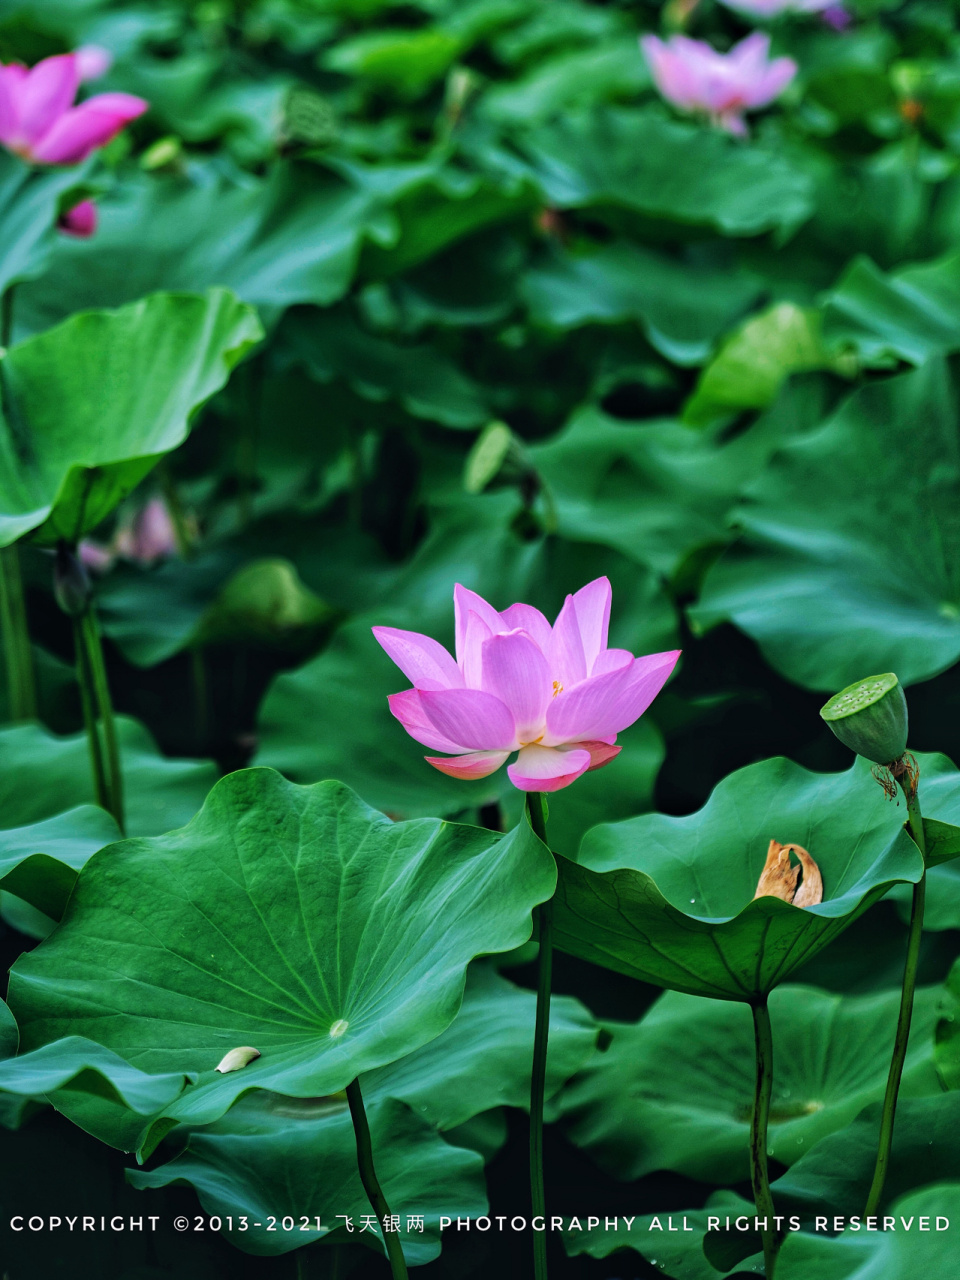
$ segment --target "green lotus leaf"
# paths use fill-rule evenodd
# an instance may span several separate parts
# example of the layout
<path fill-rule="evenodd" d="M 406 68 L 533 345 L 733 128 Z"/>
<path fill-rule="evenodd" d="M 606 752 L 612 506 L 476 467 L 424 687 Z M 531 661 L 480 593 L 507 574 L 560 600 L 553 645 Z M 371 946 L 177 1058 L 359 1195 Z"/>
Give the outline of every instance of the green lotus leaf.
<path fill-rule="evenodd" d="M 892 364 L 902 359 L 918 366 L 931 357 L 960 350 L 960 256 L 954 253 L 937 261 L 907 267 L 886 274 L 866 257 L 855 258 L 824 302 L 823 342 L 830 347 L 852 348 L 862 363 L 870 365 Z"/>
<path fill-rule="evenodd" d="M 563 1237 L 564 1250 L 571 1256 L 586 1255 L 596 1258 L 605 1258 L 619 1250 L 630 1248 L 641 1254 L 660 1273 L 674 1280 L 722 1280 L 730 1271 L 716 1269 L 705 1255 L 703 1245 L 710 1217 L 753 1217 L 756 1212 L 754 1205 L 732 1191 L 720 1190 L 710 1195 L 703 1209 L 638 1216 L 629 1221 L 618 1215 L 616 1230 L 608 1230 L 602 1218 L 576 1219 L 577 1227 L 573 1229 L 568 1225 Z"/>
<path fill-rule="evenodd" d="M 439 1251 L 438 1217 L 484 1213 L 483 1179 L 477 1160 L 466 1160 L 459 1129 L 470 1119 L 497 1106 L 528 1106 L 536 995 L 515 987 L 484 963 L 470 968 L 461 1011 L 444 1033 L 409 1056 L 363 1075 L 361 1085 L 373 1129 L 377 1166 L 389 1203 L 426 1212 L 425 1235 L 404 1231 L 404 1248 L 408 1262 L 426 1262 Z M 127 1175 L 137 1187 L 168 1185 L 174 1178 L 193 1184 L 206 1211 L 226 1216 L 247 1214 L 253 1223 L 280 1212 L 323 1219 L 323 1234 L 338 1228 L 335 1240 L 346 1234 L 333 1213 L 370 1214 L 357 1172 L 355 1140 L 344 1098 L 293 1099 L 258 1090 L 245 1096 L 219 1121 L 191 1134 L 185 1152 L 158 1170 Z M 567 996 L 552 1001 L 547 1093 L 552 1096 L 592 1053 L 598 1029 L 581 1005 Z M 227 1237 L 242 1248 L 255 1253 L 285 1252 L 312 1239 L 310 1235 L 251 1229 L 248 1233 L 234 1232 Z M 452 1146 L 437 1140 L 435 1129 L 447 1132 Z M 319 1167 L 326 1172 L 320 1182 L 312 1175 Z"/>
<path fill-rule="evenodd" d="M 362 1084 L 365 1099 L 392 1097 L 403 1101 L 443 1132 L 453 1130 L 478 1115 L 499 1106 L 529 1108 L 529 1100 L 536 994 L 517 987 L 487 965 L 476 964 L 469 971 L 462 1007 L 449 1029 L 413 1054 L 363 1075 Z M 599 1028 L 580 1003 L 568 996 L 552 997 L 545 1095 L 550 1099 L 592 1056 Z"/>
<path fill-rule="evenodd" d="M 859 1231 L 849 1227 L 837 1236 L 802 1231 L 789 1233 L 783 1244 L 777 1266 L 777 1280 L 869 1280 L 873 1277 L 882 1277 L 886 1280 L 907 1280 L 925 1274 L 952 1274 L 957 1264 L 957 1244 L 951 1228 L 960 1215 L 960 1181 L 930 1185 L 903 1197 L 890 1206 L 889 1213 L 895 1220 L 894 1230 L 864 1230 L 862 1215 Z"/>
<path fill-rule="evenodd" d="M 0 728 L 0 750 L 5 766 L 0 772 L 0 811 L 7 822 L 22 828 L 58 816 L 67 807 L 93 804 L 94 799 L 87 740 L 84 732 L 60 738 L 36 723 Z M 167 759 L 160 754 L 148 731 L 135 719 L 121 715 L 116 718 L 127 799 L 127 832 L 133 835 L 154 835 L 183 825 L 196 813 L 218 774 L 212 762 Z"/>
<path fill-rule="evenodd" d="M 935 1057 L 937 1070 L 945 1087 L 954 1090 L 960 1089 L 960 961 L 952 966 L 946 982 L 940 1020 L 937 1025 Z"/>
<path fill-rule="evenodd" d="M 617 206 L 681 224 L 713 228 L 726 236 L 747 236 L 799 226 L 812 212 L 810 177 L 783 156 L 756 146 L 744 149 L 718 131 L 666 120 L 658 113 L 634 108 L 609 108 L 565 113 L 557 120 L 527 132 L 519 142 L 548 201 L 560 207 Z"/>
<path fill-rule="evenodd" d="M 804 1216 L 827 1213 L 847 1216 L 860 1213 L 869 1192 L 875 1166 L 881 1107 L 874 1103 L 848 1127 L 823 1138 L 772 1185 L 776 1204 Z M 898 1102 L 891 1157 L 880 1210 L 901 1196 L 932 1181 L 960 1181 L 960 1158 L 954 1136 L 960 1119 L 960 1095 L 953 1093 L 922 1098 L 902 1097 Z"/>
<path fill-rule="evenodd" d="M 332 1243 L 363 1242 L 382 1252 L 381 1236 L 359 1177 L 355 1135 L 346 1100 L 316 1100 L 310 1112 L 263 1106 L 263 1094 L 254 1093 L 241 1100 L 219 1122 L 191 1134 L 185 1151 L 168 1164 L 152 1171 L 128 1170 L 127 1178 L 136 1188 L 147 1189 L 183 1183 L 193 1186 L 205 1211 L 229 1219 L 247 1218 L 247 1224 L 224 1230 L 225 1238 L 249 1254 L 280 1255 L 329 1236 Z M 407 1264 L 421 1266 L 440 1254 L 440 1218 L 475 1217 L 487 1212 L 483 1160 L 477 1153 L 450 1144 L 403 1103 L 389 1098 L 367 1104 L 378 1178 L 389 1206 L 400 1218 L 400 1235 Z M 423 1216 L 422 1229 L 407 1226 L 410 1212 Z M 345 1215 L 351 1219 L 351 1234 L 340 1219 Z M 283 1218 L 293 1219 L 293 1230 L 284 1228 Z"/>
<path fill-rule="evenodd" d="M 727 515 L 741 488 L 761 471 L 779 441 L 779 425 L 768 417 L 727 444 L 707 432 L 696 432 L 674 421 L 656 420 L 634 423 L 612 418 L 593 406 L 578 410 L 558 435 L 529 451 L 534 465 L 545 481 L 556 508 L 559 532 L 567 538 L 604 543 L 666 575 L 672 574 L 690 550 L 699 545 L 729 540 Z"/>
<path fill-rule="evenodd" d="M 55 328 L 12 347 L 2 362 L 4 405 L 0 431 L 0 542 L 4 546 L 29 533 L 40 543 L 75 542 L 104 519 L 160 459 L 187 438 L 192 416 L 227 381 L 231 369 L 263 334 L 255 312 L 225 290 L 215 289 L 204 295 L 158 294 L 115 312 L 93 312 L 75 316 Z"/>
<path fill-rule="evenodd" d="M 87 1094 L 101 1098 L 145 1118 L 172 1104 L 196 1078 L 195 1073 L 175 1071 L 157 1074 L 146 1073 L 133 1067 L 120 1056 L 101 1045 L 84 1037 L 71 1035 L 15 1057 L 9 1056 L 0 1061 L 0 1092 L 30 1097 L 51 1094 L 58 1096 L 75 1091 L 81 1096 Z"/>
<path fill-rule="evenodd" d="M 84 197 L 83 184 L 76 169 L 38 169 L 25 163 L 5 149 L 0 155 L 0 226 L 2 230 L 0 241 L 0 296 L 12 285 L 35 277 L 41 272 L 57 240 L 56 224 L 63 201 L 72 208 L 69 195 L 72 189 L 77 188 L 76 203 Z"/>
<path fill-rule="evenodd" d="M 732 773 L 716 787 L 704 808 L 682 819 L 655 813 L 594 828 L 584 837 L 576 863 L 561 857 L 555 919 L 556 943 L 562 950 L 644 981 L 718 999 L 749 1001 L 772 989 L 819 952 L 897 882 L 915 883 L 923 874 L 922 856 L 902 827 L 896 809 L 885 802 L 863 759 L 844 774 L 814 774 L 785 759 L 767 760 Z M 770 840 L 803 846 L 818 864 L 823 880 L 823 902 L 805 908 L 772 896 L 754 898 Z"/>
<path fill-rule="evenodd" d="M 83 805 L 44 821 L 16 828 L 0 831 L 0 886 L 56 921 L 61 916 L 80 869 L 93 853 L 120 838 L 121 834 L 113 817 L 94 805 Z"/>
<path fill-rule="evenodd" d="M 727 618 L 756 640 L 773 668 L 804 687 L 833 693 L 872 671 L 895 671 L 904 685 L 929 678 L 953 664 L 960 655 L 960 581 L 954 571 L 960 539 L 960 447 L 954 430 L 957 410 L 953 382 L 942 359 L 933 359 L 916 371 L 864 386 L 849 396 L 819 428 L 786 443 L 748 491 L 747 501 L 735 512 L 744 538 L 713 567 L 690 617 L 701 629 Z"/>
<path fill-rule="evenodd" d="M 710 999 L 667 992 L 637 1024 L 611 1024 L 612 1040 L 605 1053 L 598 1053 L 561 1096 L 560 1109 L 568 1135 L 608 1173 L 628 1181 L 665 1168 L 707 1182 L 732 1183 L 749 1178 L 749 1131 L 755 1084 L 754 1035 L 750 1011 Z M 842 996 L 809 987 L 789 985 L 778 988 L 769 999 L 774 1038 L 774 1082 L 768 1142 L 769 1156 L 789 1166 L 824 1136 L 849 1124 L 866 1105 L 883 1097 L 899 1007 L 898 990 L 861 996 Z M 933 1064 L 933 1033 L 940 990 L 932 986 L 918 992 L 901 1098 L 936 1093 L 939 1088 Z"/>
<path fill-rule="evenodd" d="M 479 104 L 483 115 L 500 123 L 526 125 L 542 122 L 562 111 L 593 104 L 612 98 L 633 98 L 650 85 L 650 75 L 643 59 L 638 58 L 635 33 L 629 33 L 594 43 L 592 39 L 584 48 L 565 50 L 536 64 L 517 81 L 490 86 Z"/>
<path fill-rule="evenodd" d="M 323 312 L 315 309 L 298 311 L 285 317 L 278 335 L 279 357 L 283 365 L 302 365 L 316 381 L 327 383 L 340 376 L 360 395 L 374 401 L 397 400 L 411 415 L 456 428 L 476 428 L 491 417 L 480 387 L 430 345 L 404 345 L 364 331 L 349 312 L 340 309 Z"/>
<path fill-rule="evenodd" d="M 177 177 L 128 178 L 103 204 L 97 236 L 87 241 L 62 239 L 44 278 L 18 292 L 14 332 L 36 332 L 79 310 L 119 306 L 161 289 L 195 290 L 221 284 L 269 315 L 298 302 L 327 306 L 344 295 L 351 284 L 363 238 L 382 225 L 381 200 L 377 193 L 314 166 L 280 163 L 261 181 L 247 175 L 243 183 L 228 182 L 217 171 L 206 171 L 196 183 Z"/>
<path fill-rule="evenodd" d="M 122 842 L 90 860 L 81 873 L 59 929 L 12 969 L 9 1000 L 27 1050 L 72 1034 L 93 1037 L 141 1070 L 198 1072 L 200 1080 L 138 1137 L 138 1150 L 148 1153 L 172 1123 L 206 1124 L 220 1117 L 240 1095 L 256 1087 L 304 1098 L 337 1092 L 357 1076 L 411 1052 L 446 1029 L 458 1010 L 468 961 L 479 952 L 509 951 L 530 937 L 532 908 L 552 894 L 553 860 L 525 823 L 506 836 L 431 820 L 395 825 L 336 781 L 299 788 L 271 770 L 252 769 L 223 778 L 189 826 L 165 836 Z M 221 1074 L 215 1069 L 230 1049 L 248 1044 L 262 1055 L 241 1070 Z"/>
<path fill-rule="evenodd" d="M 746 410 L 767 408 L 774 401 L 784 380 L 792 374 L 829 367 L 831 362 L 821 337 L 818 314 L 789 302 L 783 302 L 750 319 L 731 335 L 701 375 L 693 394 L 684 406 L 682 419 L 690 425 L 704 425 L 716 418 Z"/>
<path fill-rule="evenodd" d="M 623 240 L 589 253 L 559 253 L 526 273 L 521 286 L 534 323 L 569 329 L 592 322 L 617 323 L 629 320 L 639 321 L 652 345 L 669 359 L 681 365 L 703 363 L 717 338 L 755 302 L 761 287 L 756 279 L 726 270 L 693 269 L 689 263 Z"/>
<path fill-rule="evenodd" d="M 13 1015 L 5 1003 L 0 1000 L 0 1060 L 13 1057 L 16 1053 L 19 1045 L 19 1032 Z"/>
<path fill-rule="evenodd" d="M 417 96 L 442 77 L 461 51 L 461 40 L 455 35 L 436 27 L 427 27 L 416 31 L 388 30 L 364 32 L 339 42 L 323 56 L 323 65 L 327 69 L 385 84 L 408 96 Z"/>

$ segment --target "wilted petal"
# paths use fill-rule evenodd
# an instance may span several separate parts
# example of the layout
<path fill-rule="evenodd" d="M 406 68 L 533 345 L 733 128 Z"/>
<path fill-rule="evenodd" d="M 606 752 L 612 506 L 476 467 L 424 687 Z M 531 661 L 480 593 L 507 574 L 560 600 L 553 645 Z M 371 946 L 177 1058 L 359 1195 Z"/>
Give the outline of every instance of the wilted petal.
<path fill-rule="evenodd" d="M 515 603 L 499 614 L 506 630 L 525 630 L 545 654 L 550 641 L 552 629 L 546 617 L 537 609 L 527 604 Z"/>
<path fill-rule="evenodd" d="M 486 777 L 498 770 L 511 753 L 507 750 L 490 752 L 475 752 L 450 758 L 442 757 L 425 757 L 426 761 L 441 772 L 449 776 L 466 780 L 474 780 Z"/>
<path fill-rule="evenodd" d="M 478 689 L 482 687 L 483 645 L 494 633 L 484 619 L 471 609 L 467 614 L 465 631 L 460 662 L 464 684 L 468 687 Z"/>
<path fill-rule="evenodd" d="M 518 741 L 529 742 L 541 736 L 546 709 L 553 695 L 552 681 L 545 658 L 532 638 L 524 632 L 517 631 L 490 637 L 483 646 L 482 687 L 506 705 L 513 715 Z"/>
<path fill-rule="evenodd" d="M 587 669 L 574 599 L 572 595 L 567 597 L 553 627 L 547 659 L 551 671 L 561 686 L 568 687 L 586 679 Z"/>
<path fill-rule="evenodd" d="M 592 581 L 574 594 L 573 600 L 580 632 L 586 672 L 591 673 L 598 657 L 607 646 L 612 590 L 609 580 L 605 576 Z"/>
<path fill-rule="evenodd" d="M 508 767 L 508 774 L 514 786 L 524 791 L 552 792 L 568 786 L 590 767 L 592 752 L 580 746 L 557 748 L 535 745 L 522 748 L 516 762 Z"/>
<path fill-rule="evenodd" d="M 636 658 L 631 665 L 590 679 L 561 693 L 547 710 L 547 741 L 557 743 L 601 739 L 617 734 L 631 725 L 648 707 L 662 687 L 676 663 L 679 651 Z"/>
<path fill-rule="evenodd" d="M 462 750 L 460 746 L 439 732 L 428 718 L 420 700 L 419 690 L 412 689 L 388 696 L 388 704 L 391 712 L 402 725 L 410 736 L 415 740 L 432 749 L 455 753 Z"/>
<path fill-rule="evenodd" d="M 478 751 L 510 750 L 518 746 L 513 716 L 505 704 L 492 694 L 477 689 L 453 689 L 449 690 L 419 692 L 420 700 L 428 718 L 439 732 L 456 744 L 459 750 Z"/>
<path fill-rule="evenodd" d="M 17 95 L 20 137 L 29 145 L 37 143 L 72 106 L 79 86 L 79 78 L 75 55 L 68 54 L 50 57 L 35 65 L 21 83 Z"/>
<path fill-rule="evenodd" d="M 390 627 L 374 626 L 372 631 L 379 644 L 417 689 L 437 689 L 463 687 L 463 677 L 458 666 L 446 649 L 431 637 L 410 631 Z"/>
<path fill-rule="evenodd" d="M 481 596 L 457 583 L 454 589 L 455 632 L 455 651 L 458 664 L 463 668 L 469 612 L 473 612 L 485 622 L 491 633 L 496 633 L 504 628 L 499 615 Z"/>
<path fill-rule="evenodd" d="M 41 163 L 54 164 L 72 164 L 81 162 L 93 151 L 107 144 L 125 125 L 145 112 L 150 105 L 144 100 L 127 94 L 112 93 L 99 95 L 64 113 L 32 148 L 33 158 Z"/>

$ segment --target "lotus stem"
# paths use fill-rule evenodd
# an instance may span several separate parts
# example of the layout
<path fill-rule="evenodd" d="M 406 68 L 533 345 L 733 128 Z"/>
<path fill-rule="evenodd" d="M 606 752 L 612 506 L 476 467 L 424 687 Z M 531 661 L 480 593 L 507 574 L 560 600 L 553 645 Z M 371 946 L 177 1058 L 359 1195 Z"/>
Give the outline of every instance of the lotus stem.
<path fill-rule="evenodd" d="M 77 673 L 85 730 L 87 738 L 96 803 L 102 808 L 109 809 L 109 790 L 104 765 L 103 754 L 94 706 L 92 676 L 89 669 L 81 618 L 73 618 L 73 628 Z"/>
<path fill-rule="evenodd" d="M 765 995 L 752 1004 L 756 1050 L 756 1084 L 751 1126 L 750 1148 L 752 1185 L 757 1214 L 763 1224 L 761 1228 L 766 1280 L 773 1280 L 778 1250 L 778 1243 L 772 1194 L 770 1187 L 767 1156 L 767 1139 L 773 1079 L 773 1043 L 767 998 Z"/>
<path fill-rule="evenodd" d="M 123 786 L 118 738 L 104 659 L 99 627 L 92 604 L 77 621 L 76 634 L 79 652 L 83 650 L 84 660 L 79 666 L 82 684 L 87 680 L 87 703 L 84 717 L 97 715 L 103 727 L 104 750 L 101 759 L 101 773 L 104 779 L 106 807 L 116 820 L 121 832 L 125 832 Z M 91 739 L 91 745 L 95 740 L 99 749 L 99 738 L 95 733 Z"/>
<path fill-rule="evenodd" d="M 380 1225 L 394 1280 L 407 1280 L 408 1274 L 399 1233 L 386 1230 L 385 1220 L 391 1213 L 379 1183 L 375 1169 L 371 1136 L 360 1087 L 359 1080 L 355 1079 L 346 1089 L 356 1139 L 358 1164 L 362 1184 Z"/>
<path fill-rule="evenodd" d="M 530 1108 L 530 1173 L 532 1217 L 544 1216 L 546 1211 L 543 1164 L 543 1122 L 550 1013 L 553 945 L 552 938 L 553 899 L 541 904 L 537 909 L 539 934 L 538 982 Z M 547 845 L 546 820 L 542 794 L 535 792 L 527 792 L 527 806 L 533 831 L 543 843 Z M 535 1280 L 547 1280 L 546 1232 L 533 1231 Z"/>
<path fill-rule="evenodd" d="M 925 869 L 919 882 L 914 886 L 907 949 L 895 1041 L 883 1103 L 876 1164 L 865 1210 L 865 1216 L 875 1216 L 880 1203 L 889 1166 L 899 1089 L 907 1051 L 911 1024 L 924 917 L 926 874 Z M 916 772 L 908 766 L 901 770 L 893 769 L 906 799 L 909 831 L 925 860 L 926 848 L 922 817 L 918 796 L 918 780 Z"/>
<path fill-rule="evenodd" d="M 12 284 L 7 287 L 0 298 L 0 347 L 6 349 L 10 346 L 13 326 L 13 312 L 14 298 L 16 286 Z"/>
<path fill-rule="evenodd" d="M 14 721 L 23 721 L 37 718 L 37 704 L 32 655 L 24 598 L 18 546 L 14 544 L 0 550 L 0 619 L 7 676 L 10 718 Z"/>

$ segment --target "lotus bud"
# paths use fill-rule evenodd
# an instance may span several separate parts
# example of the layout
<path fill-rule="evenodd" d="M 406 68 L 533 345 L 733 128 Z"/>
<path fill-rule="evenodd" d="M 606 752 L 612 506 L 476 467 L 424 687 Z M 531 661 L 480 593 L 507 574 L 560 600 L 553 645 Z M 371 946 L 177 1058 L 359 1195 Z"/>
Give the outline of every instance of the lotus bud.
<path fill-rule="evenodd" d="M 81 618 L 87 611 L 91 598 L 90 580 L 85 567 L 74 551 L 62 541 L 57 548 L 54 567 L 53 582 L 54 595 L 61 610 L 71 618 Z"/>
<path fill-rule="evenodd" d="M 838 739 L 858 754 L 880 765 L 887 765 L 898 760 L 906 750 L 908 727 L 908 711 L 904 692 L 895 673 L 886 673 L 867 678 L 849 686 L 833 696 L 821 710 L 820 715 Z"/>

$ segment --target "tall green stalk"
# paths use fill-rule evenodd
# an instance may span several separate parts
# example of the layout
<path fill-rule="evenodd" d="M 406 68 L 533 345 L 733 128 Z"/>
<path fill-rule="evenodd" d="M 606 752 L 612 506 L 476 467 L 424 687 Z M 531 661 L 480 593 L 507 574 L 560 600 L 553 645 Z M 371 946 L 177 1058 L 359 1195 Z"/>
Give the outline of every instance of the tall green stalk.
<path fill-rule="evenodd" d="M 380 1225 L 394 1280 L 408 1280 L 408 1274 L 399 1233 L 386 1230 L 385 1220 L 391 1213 L 379 1183 L 375 1169 L 371 1137 L 359 1082 L 357 1078 L 348 1086 L 346 1091 L 356 1138 L 358 1165 L 362 1184 Z"/>
<path fill-rule="evenodd" d="M 773 1199 L 769 1179 L 767 1152 L 768 1130 L 773 1078 L 773 1044 L 767 997 L 763 997 L 752 1004 L 756 1051 L 756 1082 L 751 1124 L 750 1146 L 751 1180 L 757 1214 L 765 1225 L 761 1228 L 766 1280 L 773 1280 L 778 1249 Z"/>
<path fill-rule="evenodd" d="M 926 870 L 914 888 L 907 948 L 896 1034 L 883 1104 L 875 1170 L 865 1208 L 865 1216 L 874 1216 L 880 1204 L 889 1166 L 899 1089 L 908 1045 L 922 936 L 926 885 Z M 897 777 L 906 800 L 910 833 L 926 861 L 926 849 L 922 817 L 918 797 L 917 774 L 906 767 Z"/>
<path fill-rule="evenodd" d="M 553 942 L 552 937 L 553 904 L 551 899 L 537 907 L 539 930 L 538 982 L 530 1108 L 530 1143 L 529 1150 L 532 1217 L 546 1216 L 543 1163 L 543 1122 L 551 995 Z M 527 792 L 527 806 L 533 831 L 543 843 L 547 845 L 546 820 L 542 794 L 535 792 Z M 547 1280 L 546 1231 L 533 1231 L 535 1280 Z"/>
<path fill-rule="evenodd" d="M 121 831 L 125 831 L 123 783 L 119 745 L 98 623 L 92 603 L 79 621 L 80 639 L 85 651 L 87 668 L 91 682 L 91 700 L 95 705 L 103 730 L 108 809 L 113 815 Z"/>
<path fill-rule="evenodd" d="M 0 624 L 7 678 L 10 720 L 21 721 L 37 718 L 37 705 L 33 663 L 20 566 L 18 545 L 14 544 L 0 550 Z"/>
<path fill-rule="evenodd" d="M 88 747 L 96 803 L 102 808 L 110 810 L 110 795 L 93 698 L 93 681 L 89 666 L 81 618 L 73 618 L 73 632 L 77 674 L 84 724 Z"/>

